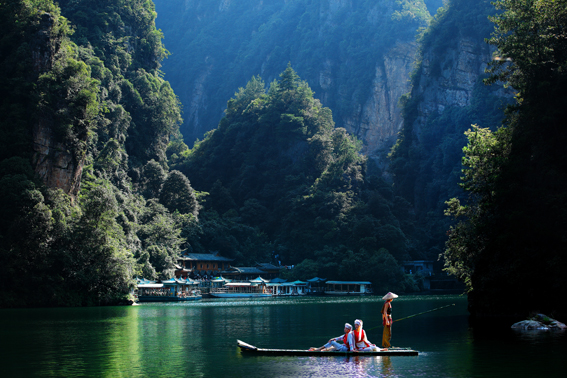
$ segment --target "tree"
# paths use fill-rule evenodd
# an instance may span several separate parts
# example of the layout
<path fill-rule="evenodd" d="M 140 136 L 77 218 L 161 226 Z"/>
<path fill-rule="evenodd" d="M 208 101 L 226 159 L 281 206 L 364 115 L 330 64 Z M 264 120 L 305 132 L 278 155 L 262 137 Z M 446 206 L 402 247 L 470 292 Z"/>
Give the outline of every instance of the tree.
<path fill-rule="evenodd" d="M 146 198 L 158 198 L 163 185 L 166 179 L 167 174 L 163 167 L 159 163 L 152 159 L 145 165 L 143 170 L 145 185 L 145 191 L 144 191 Z"/>
<path fill-rule="evenodd" d="M 295 90 L 299 84 L 299 77 L 292 67 L 290 62 L 289 62 L 286 69 L 280 74 L 280 80 L 278 84 L 278 90 L 283 91 Z"/>
<path fill-rule="evenodd" d="M 378 189 L 366 179 L 366 158 L 360 154 L 361 144 L 344 129 L 334 127 L 331 111 L 320 104 L 307 84 L 299 79 L 293 68 L 289 65 L 265 94 L 261 79 L 255 77 L 228 102 L 228 109 L 218 128 L 196 144 L 181 164 L 173 166 L 184 172 L 197 190 L 210 193 L 200 216 L 201 234 L 190 241 L 192 247 L 216 250 L 239 261 L 254 261 L 253 256 L 271 259 L 269 252 L 278 249 L 278 260 L 285 264 L 305 267 L 305 272 L 313 271 L 313 264 L 319 264 L 319 276 L 329 277 L 354 276 L 347 267 L 339 272 L 340 265 L 349 266 L 344 256 L 350 252 L 358 262 L 362 243 L 373 253 L 382 246 L 373 236 L 381 235 L 383 243 L 400 259 L 404 258 L 407 240 L 390 210 L 391 205 L 385 197 L 376 194 Z M 379 207 L 382 222 L 369 215 Z M 369 198 L 374 198 L 375 206 L 365 206 Z M 367 219 L 371 219 L 369 227 L 362 227 Z M 302 264 L 305 259 L 313 261 Z"/>
<path fill-rule="evenodd" d="M 83 206 L 83 214 L 74 232 L 70 235 L 71 239 L 61 245 L 66 258 L 72 261 L 65 266 L 64 277 L 68 286 L 66 291 L 74 294 L 81 305 L 94 305 L 111 304 L 125 297 L 133 283 L 132 278 L 134 262 L 131 251 L 127 249 L 124 240 L 123 228 L 116 222 L 118 210 L 118 204 L 111 186 L 104 182 L 99 182 L 99 185 L 85 193 L 81 198 Z M 68 294 L 60 292 L 63 297 Z"/>
<path fill-rule="evenodd" d="M 58 0 L 57 5 L 51 0 L 16 0 L 0 3 L 0 98 L 0 184 L 0 293 L 0 306 L 65 306 L 115 304 L 127 298 L 134 283 L 132 277 L 140 272 L 154 278 L 171 272 L 182 243 L 180 228 L 190 229 L 192 225 L 183 214 L 173 214 L 154 200 L 145 201 L 141 194 L 157 199 L 166 177 L 165 150 L 170 138 L 179 137 L 178 125 L 181 121 L 178 100 L 158 69 L 167 52 L 161 44 L 162 34 L 155 28 L 153 3 L 144 0 L 122 1 L 92 1 Z M 40 145 L 50 152 L 45 157 L 37 152 Z M 46 169 L 42 164 L 51 160 L 55 169 Z M 64 183 L 70 177 L 72 181 L 71 192 Z M 64 187 L 72 197 L 55 188 Z M 184 145 L 178 145 L 176 151 L 182 154 Z M 144 165 L 150 179 L 144 181 Z"/>
<path fill-rule="evenodd" d="M 445 214 L 459 220 L 456 226 L 451 227 L 444 255 L 446 271 L 462 280 L 470 291 L 474 288 L 471 279 L 479 256 L 485 252 L 487 240 L 493 220 L 492 216 L 496 192 L 496 187 L 502 167 L 509 154 L 510 149 L 509 130 L 502 127 L 497 133 L 493 133 L 488 129 L 472 125 L 472 129 L 465 132 L 469 142 L 463 149 L 464 155 L 462 162 L 463 167 L 460 186 L 469 193 L 469 200 L 465 205 L 457 198 L 453 198 L 446 202 L 448 207 Z"/>
<path fill-rule="evenodd" d="M 194 191 L 185 175 L 179 171 L 175 170 L 170 172 L 163 185 L 163 187 L 160 193 L 160 203 L 161 203 L 172 212 L 176 210 L 183 214 L 192 214 L 197 217 L 199 208 Z"/>

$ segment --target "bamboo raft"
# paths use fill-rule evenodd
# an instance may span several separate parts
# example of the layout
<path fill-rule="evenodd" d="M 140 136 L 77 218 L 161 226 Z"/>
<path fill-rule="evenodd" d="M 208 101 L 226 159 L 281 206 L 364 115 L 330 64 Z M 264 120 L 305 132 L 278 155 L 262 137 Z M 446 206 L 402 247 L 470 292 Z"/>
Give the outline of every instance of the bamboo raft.
<path fill-rule="evenodd" d="M 407 348 L 388 348 L 388 350 L 361 352 L 339 351 L 314 351 L 304 350 L 282 349 L 270 349 L 258 348 L 252 345 L 246 343 L 237 339 L 237 343 L 242 353 L 249 355 L 260 355 L 283 356 L 418 356 L 418 351 Z"/>

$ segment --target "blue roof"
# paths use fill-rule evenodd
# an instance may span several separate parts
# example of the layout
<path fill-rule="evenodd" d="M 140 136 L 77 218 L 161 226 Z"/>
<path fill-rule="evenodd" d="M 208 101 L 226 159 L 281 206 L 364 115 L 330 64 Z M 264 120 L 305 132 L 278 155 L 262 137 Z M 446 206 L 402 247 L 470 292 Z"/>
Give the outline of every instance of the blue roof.
<path fill-rule="evenodd" d="M 327 280 L 326 279 L 317 277 L 315 277 L 306 281 L 308 282 L 315 283 L 319 282 L 323 282 Z"/>
<path fill-rule="evenodd" d="M 163 280 L 162 283 L 166 285 L 196 285 L 199 283 L 189 278 L 185 280 L 186 279 L 178 279 L 174 277 L 172 278 L 167 280 Z"/>
<path fill-rule="evenodd" d="M 275 278 L 271 280 L 270 279 L 270 283 L 282 283 L 287 282 L 287 280 L 282 278 L 281 278 L 277 277 L 279 278 Z"/>
<path fill-rule="evenodd" d="M 296 281 L 292 282 L 286 282 L 281 284 L 281 286 L 291 286 L 306 285 L 306 282 L 299 281 Z"/>
<path fill-rule="evenodd" d="M 148 280 L 144 278 L 136 278 L 138 284 L 152 284 L 156 282 L 154 281 Z"/>
<path fill-rule="evenodd" d="M 185 284 L 192 285 L 198 285 L 199 283 L 199 282 L 190 278 L 188 278 L 184 280 L 185 282 Z M 182 278 L 181 280 L 183 280 Z"/>
<path fill-rule="evenodd" d="M 255 279 L 251 280 L 249 280 L 249 282 L 256 283 L 265 283 L 270 281 L 266 279 L 261 278 L 263 277 L 260 277 L 260 276 Z"/>

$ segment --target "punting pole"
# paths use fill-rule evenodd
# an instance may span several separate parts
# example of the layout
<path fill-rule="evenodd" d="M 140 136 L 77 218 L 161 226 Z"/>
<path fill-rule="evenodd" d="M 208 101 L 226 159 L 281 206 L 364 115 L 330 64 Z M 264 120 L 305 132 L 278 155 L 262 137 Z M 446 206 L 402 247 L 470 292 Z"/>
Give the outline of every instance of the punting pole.
<path fill-rule="evenodd" d="M 430 310 L 419 313 L 405 317 L 398 319 L 397 319 L 392 322 L 395 322 L 403 320 L 410 318 L 427 313 L 443 309 L 451 306 L 455 306 L 455 304 L 451 304 L 449 305 L 448 305 L 440 307 Z"/>
<path fill-rule="evenodd" d="M 440 307 L 430 310 L 415 314 L 409 316 L 394 320 L 393 322 L 395 322 L 403 320 L 414 317 L 420 315 L 435 311 L 443 309 L 451 306 L 455 306 L 454 302 L 453 304 L 448 305 Z M 371 330 L 379 327 L 381 326 L 377 326 L 369 329 L 367 330 Z"/>

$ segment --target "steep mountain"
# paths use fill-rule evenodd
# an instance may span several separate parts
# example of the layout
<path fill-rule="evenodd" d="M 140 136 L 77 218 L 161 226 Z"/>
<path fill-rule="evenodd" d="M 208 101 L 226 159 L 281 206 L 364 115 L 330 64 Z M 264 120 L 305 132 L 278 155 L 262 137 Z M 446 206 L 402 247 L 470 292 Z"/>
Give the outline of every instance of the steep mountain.
<path fill-rule="evenodd" d="M 363 141 L 363 149 L 367 155 L 376 156 L 379 150 L 391 147 L 402 124 L 398 101 L 401 95 L 409 91 L 409 77 L 413 69 L 416 47 L 415 38 L 418 28 L 426 26 L 431 16 L 423 0 L 384 1 L 368 0 L 278 0 L 272 1 L 250 0 L 235 1 L 225 0 L 156 0 L 157 25 L 166 34 L 165 45 L 172 54 L 164 63 L 163 69 L 184 106 L 184 122 L 181 129 L 186 142 L 190 145 L 207 131 L 215 128 L 222 116 L 228 99 L 253 76 L 259 75 L 268 83 L 277 78 L 288 62 L 311 87 L 324 106 L 332 110 L 335 123 Z M 432 10 L 442 4 L 439 0 L 426 2 Z"/>
<path fill-rule="evenodd" d="M 417 67 L 412 79 L 411 92 L 402 99 L 404 124 L 390 158 L 390 171 L 393 175 L 395 190 L 412 204 L 415 214 L 416 229 L 413 235 L 418 239 L 427 258 L 435 258 L 443 251 L 447 230 L 452 220 L 444 216 L 445 202 L 452 197 L 463 197 L 463 192 L 458 184 L 461 173 L 462 148 L 466 145 L 465 131 L 474 124 L 494 130 L 503 123 L 505 106 L 512 101 L 513 93 L 512 89 L 504 89 L 501 82 L 487 87 L 482 81 L 489 76 L 485 73 L 488 63 L 492 61 L 494 50 L 485 41 L 493 30 L 493 25 L 488 18 L 497 12 L 489 0 L 468 1 L 452 0 L 435 17 L 421 39 Z"/>

